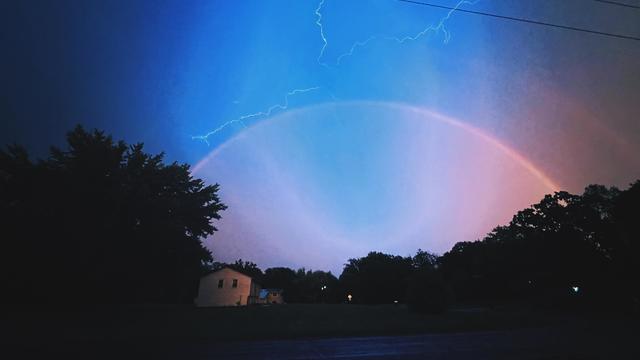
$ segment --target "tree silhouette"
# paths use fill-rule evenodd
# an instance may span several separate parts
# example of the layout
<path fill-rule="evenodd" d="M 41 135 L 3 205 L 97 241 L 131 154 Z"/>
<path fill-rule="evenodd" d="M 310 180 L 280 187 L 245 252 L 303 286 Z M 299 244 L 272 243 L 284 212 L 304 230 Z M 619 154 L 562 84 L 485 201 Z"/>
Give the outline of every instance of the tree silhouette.
<path fill-rule="evenodd" d="M 288 302 L 295 302 L 300 297 L 298 288 L 296 285 L 296 281 L 297 275 L 295 271 L 289 268 L 283 267 L 277 267 L 264 270 L 263 285 L 267 288 L 273 288 L 282 289 L 284 298 Z"/>
<path fill-rule="evenodd" d="M 629 189 L 621 193 L 612 209 L 614 222 L 615 240 L 610 246 L 611 257 L 613 260 L 613 272 L 617 291 L 622 293 L 636 312 L 640 311 L 640 280 L 638 274 L 640 274 L 640 261 L 638 260 L 640 256 L 640 213 L 640 179 L 631 185 Z"/>
<path fill-rule="evenodd" d="M 370 252 L 366 257 L 354 259 L 350 259 L 345 266 L 339 279 L 345 292 L 351 294 L 355 302 L 370 304 L 393 303 L 396 301 L 401 302 L 405 302 L 405 297 L 408 278 L 412 271 L 412 259 L 399 256 L 390 255 L 378 252 Z"/>
<path fill-rule="evenodd" d="M 233 269 L 251 277 L 258 283 L 262 283 L 263 273 L 261 269 L 254 263 L 250 261 L 243 261 L 242 259 L 238 259 L 232 264 L 225 265 Z"/>
<path fill-rule="evenodd" d="M 226 207 L 218 197 L 219 185 L 208 186 L 191 176 L 188 164 L 163 164 L 163 154 L 153 155 L 144 152 L 142 144 L 128 145 L 121 141 L 116 142 L 100 131 L 87 132 L 80 126 L 67 135 L 68 150 L 52 148 L 48 158 L 34 163 L 30 161 L 24 149 L 14 146 L 0 152 L 0 209 L 3 282 L 12 295 L 4 301 L 23 302 L 190 302 L 197 290 L 198 279 L 206 265 L 212 261 L 211 253 L 201 244 L 201 239 L 217 230 L 211 223 Z"/>
<path fill-rule="evenodd" d="M 306 270 L 303 268 L 298 270 L 294 281 L 295 293 L 290 295 L 291 300 L 285 300 L 292 302 L 309 303 L 313 303 L 330 302 L 328 303 L 338 302 L 340 294 L 338 284 L 338 279 L 330 272 Z"/>
<path fill-rule="evenodd" d="M 538 203 L 517 213 L 508 225 L 497 227 L 481 241 L 458 243 L 442 257 L 441 272 L 452 285 L 458 300 L 483 301 L 495 301 L 499 299 L 525 298 L 530 300 L 543 298 L 557 306 L 567 303 L 575 304 L 578 298 L 584 303 L 591 302 L 602 303 L 638 302 L 637 271 L 638 242 L 637 215 L 640 210 L 637 181 L 626 191 L 595 185 L 589 185 L 581 196 L 562 191 L 546 196 Z"/>
<path fill-rule="evenodd" d="M 439 270 L 439 257 L 431 253 L 418 249 L 417 253 L 411 259 L 413 267 L 412 272 L 408 278 L 407 287 L 406 301 L 410 309 L 414 311 L 432 313 L 441 313 L 445 311 L 451 301 L 451 291 Z"/>

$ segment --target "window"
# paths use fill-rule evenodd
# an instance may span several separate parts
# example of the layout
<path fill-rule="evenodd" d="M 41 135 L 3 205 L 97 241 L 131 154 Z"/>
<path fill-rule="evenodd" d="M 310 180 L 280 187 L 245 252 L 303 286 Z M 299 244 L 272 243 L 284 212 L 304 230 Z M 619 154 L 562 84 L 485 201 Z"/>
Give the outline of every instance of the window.
<path fill-rule="evenodd" d="M 232 284 L 232 288 L 237 288 L 238 284 L 238 280 L 237 279 L 233 279 Z"/>
<path fill-rule="evenodd" d="M 222 279 L 218 280 L 218 288 L 223 288 L 224 281 L 225 280 Z"/>

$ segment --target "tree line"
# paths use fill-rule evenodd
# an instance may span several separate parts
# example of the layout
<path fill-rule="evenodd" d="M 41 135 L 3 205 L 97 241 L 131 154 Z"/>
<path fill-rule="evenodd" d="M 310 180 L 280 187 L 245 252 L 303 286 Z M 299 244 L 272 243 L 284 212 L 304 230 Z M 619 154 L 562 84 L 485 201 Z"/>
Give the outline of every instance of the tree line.
<path fill-rule="evenodd" d="M 508 299 L 523 299 L 554 304 L 573 303 L 578 299 L 582 304 L 607 305 L 638 309 L 640 298 L 640 264 L 638 260 L 640 243 L 640 181 L 636 181 L 625 190 L 599 185 L 589 185 L 580 196 L 563 191 L 546 196 L 538 203 L 518 212 L 508 225 L 497 227 L 480 241 L 458 243 L 440 259 L 440 271 L 451 286 L 458 301 L 480 301 L 493 302 Z"/>
<path fill-rule="evenodd" d="M 286 268 L 270 268 L 263 272 L 254 263 L 238 261 L 234 264 L 223 264 L 250 275 L 265 286 L 283 289 L 286 302 L 349 302 L 365 304 L 382 304 L 405 303 L 418 311 L 441 312 L 454 303 L 483 304 L 487 305 L 516 302 L 548 307 L 605 306 L 611 308 L 640 310 L 640 251 L 640 181 L 636 181 L 625 190 L 599 185 L 589 185 L 580 196 L 561 191 L 545 196 L 540 202 L 516 213 L 507 225 L 496 227 L 482 239 L 454 244 L 452 249 L 441 256 L 420 250 L 413 256 L 404 257 L 372 251 L 366 256 L 348 260 L 339 277 L 320 271 L 295 270 Z"/>
<path fill-rule="evenodd" d="M 497 227 L 481 240 L 456 243 L 451 250 L 440 256 L 419 249 L 412 257 L 372 252 L 361 258 L 349 259 L 338 278 L 329 272 L 279 267 L 260 270 L 256 264 L 240 260 L 230 264 L 217 263 L 200 241 L 217 230 L 211 221 L 219 219 L 226 207 L 219 198 L 219 185 L 205 185 L 203 181 L 192 177 L 187 164 L 165 164 L 163 154 L 152 155 L 145 152 L 142 144 L 129 145 L 97 131 L 89 132 L 78 126 L 67 135 L 68 149 L 51 148 L 48 158 L 32 161 L 24 148 L 14 145 L 0 151 L 0 279 L 6 291 L 2 303 L 191 303 L 197 294 L 199 278 L 209 271 L 228 266 L 252 276 L 264 287 L 283 289 L 286 302 L 349 302 L 367 304 L 405 303 L 415 310 L 441 312 L 454 302 L 492 304 L 507 301 L 522 301 L 555 305 L 615 305 L 624 308 L 639 309 L 640 180 L 624 190 L 600 185 L 589 185 L 580 196 L 561 191 L 546 196 L 538 203 L 516 213 L 509 224 Z"/>

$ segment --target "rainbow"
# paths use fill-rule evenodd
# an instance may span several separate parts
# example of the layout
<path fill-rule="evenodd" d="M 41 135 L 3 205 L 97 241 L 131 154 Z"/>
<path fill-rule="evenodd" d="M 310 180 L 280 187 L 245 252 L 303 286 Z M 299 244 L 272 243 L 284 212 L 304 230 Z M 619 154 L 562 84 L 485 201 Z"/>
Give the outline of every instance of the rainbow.
<path fill-rule="evenodd" d="M 271 117 L 263 121 L 249 127 L 250 128 L 256 128 L 265 124 L 277 121 L 285 116 L 294 116 L 326 107 L 333 106 L 361 106 L 365 105 L 386 107 L 390 109 L 395 109 L 414 113 L 428 119 L 432 119 L 440 122 L 460 129 L 480 139 L 499 150 L 519 164 L 542 183 L 549 191 L 554 192 L 560 190 L 560 186 L 529 160 L 517 151 L 490 134 L 478 128 L 459 120 L 428 109 L 403 103 L 393 102 L 371 101 L 348 101 L 338 103 L 332 102 L 314 105 L 290 110 Z M 197 173 L 208 161 L 214 157 L 237 138 L 242 136 L 242 132 L 218 146 L 194 166 L 192 170 L 193 174 Z"/>

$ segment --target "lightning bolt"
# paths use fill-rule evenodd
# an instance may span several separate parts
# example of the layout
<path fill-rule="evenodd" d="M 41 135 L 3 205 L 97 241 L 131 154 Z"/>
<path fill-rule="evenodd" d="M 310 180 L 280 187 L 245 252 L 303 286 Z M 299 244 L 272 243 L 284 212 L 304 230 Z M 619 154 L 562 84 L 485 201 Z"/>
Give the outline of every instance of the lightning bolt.
<path fill-rule="evenodd" d="M 342 60 L 353 55 L 358 48 L 366 47 L 375 40 L 379 40 L 394 41 L 399 44 L 403 44 L 409 41 L 415 41 L 428 34 L 433 33 L 437 34 L 441 32 L 444 34 L 444 43 L 448 43 L 451 38 L 451 34 L 448 30 L 445 25 L 455 11 L 464 5 L 474 5 L 480 0 L 459 0 L 455 6 L 442 17 L 438 23 L 430 25 L 421 31 L 413 35 L 409 35 L 402 37 L 380 36 L 371 36 L 363 41 L 358 41 L 354 42 L 348 51 L 338 56 L 335 62 L 335 66 L 339 66 Z M 246 128 L 245 120 L 264 117 L 269 117 L 275 111 L 288 109 L 289 105 L 289 97 L 308 92 L 320 89 L 318 86 L 302 89 L 294 89 L 285 94 L 283 103 L 273 105 L 266 110 L 254 113 L 244 115 L 226 122 L 204 135 L 192 136 L 192 140 L 199 140 L 204 142 L 209 146 L 209 137 L 215 135 L 234 123 L 239 123 Z M 318 26 L 323 44 L 317 58 L 317 63 L 323 67 L 330 68 L 329 64 L 323 61 L 323 57 L 328 46 L 328 41 L 322 21 L 323 15 L 322 10 L 326 0 L 320 0 L 315 10 L 315 14 L 317 18 L 315 24 Z M 329 92 L 332 98 L 336 99 L 335 95 Z"/>
<path fill-rule="evenodd" d="M 273 105 L 266 110 L 250 114 L 243 115 L 237 118 L 227 121 L 213 130 L 203 135 L 192 136 L 192 140 L 199 140 L 204 142 L 209 146 L 209 137 L 214 135 L 225 129 L 227 127 L 235 123 L 239 123 L 246 128 L 244 121 L 255 118 L 268 117 L 276 110 L 286 110 L 289 106 L 289 97 L 299 94 L 305 93 L 320 89 L 320 86 L 303 89 L 294 89 L 285 94 L 283 103 Z"/>
<path fill-rule="evenodd" d="M 389 40 L 393 40 L 401 44 L 407 41 L 415 41 L 424 36 L 430 32 L 438 33 L 438 32 L 442 31 L 444 35 L 444 42 L 445 44 L 449 42 L 451 38 L 451 34 L 446 28 L 445 24 L 451 17 L 454 12 L 464 5 L 473 5 L 477 4 L 479 0 L 460 0 L 452 9 L 448 11 L 446 15 L 435 25 L 431 25 L 413 36 L 407 36 L 402 38 L 392 37 L 386 37 L 385 39 Z"/>
<path fill-rule="evenodd" d="M 321 11 L 324 4 L 325 0 L 321 0 L 318 5 L 315 11 L 317 17 L 316 24 L 320 30 L 320 35 L 322 39 L 323 45 L 320 51 L 319 55 L 317 59 L 317 63 L 325 67 L 329 67 L 327 63 L 322 62 L 322 58 L 326 49 L 328 42 L 326 37 L 324 33 L 324 28 L 322 22 L 322 15 Z"/>
<path fill-rule="evenodd" d="M 403 37 L 381 36 L 372 36 L 363 41 L 354 42 L 348 51 L 340 55 L 336 59 L 335 66 L 339 66 L 344 58 L 352 56 L 358 48 L 365 47 L 375 40 L 380 40 L 393 41 L 399 44 L 403 44 L 409 41 L 415 41 L 431 33 L 437 34 L 442 32 L 444 36 L 444 44 L 448 43 L 451 38 L 451 34 L 446 27 L 446 22 L 450 19 L 454 12 L 464 5 L 476 5 L 480 0 L 459 0 L 453 8 L 447 12 L 445 16 L 441 18 L 438 23 L 430 25 L 414 35 L 408 35 Z M 317 61 L 323 66 L 328 67 L 328 65 L 320 61 L 324 54 L 328 41 L 324 33 L 324 27 L 321 21 L 322 17 L 321 11 L 325 0 L 321 0 L 315 13 L 318 18 L 316 22 L 320 29 L 320 34 L 324 43 Z"/>

